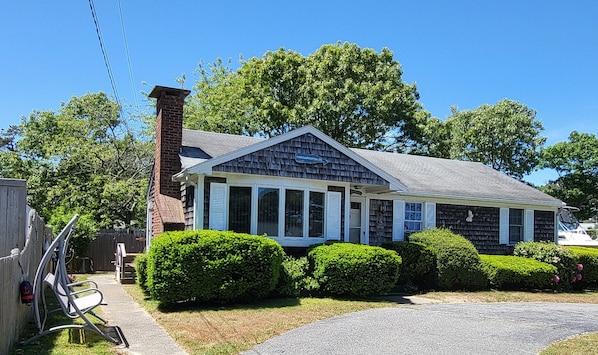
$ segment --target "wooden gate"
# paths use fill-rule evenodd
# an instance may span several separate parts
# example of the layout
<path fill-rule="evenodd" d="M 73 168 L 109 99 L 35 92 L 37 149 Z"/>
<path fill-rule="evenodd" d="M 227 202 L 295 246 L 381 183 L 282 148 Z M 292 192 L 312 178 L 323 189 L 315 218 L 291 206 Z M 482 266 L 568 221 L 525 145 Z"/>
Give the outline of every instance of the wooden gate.
<path fill-rule="evenodd" d="M 91 271 L 115 271 L 115 255 L 117 243 L 124 243 L 126 248 L 127 253 L 143 253 L 145 249 L 145 231 L 137 231 L 131 232 L 115 230 L 101 230 L 97 235 L 95 239 L 90 243 L 87 254 L 90 265 L 85 265 L 85 260 L 81 260 L 80 271 L 84 272 Z M 91 268 L 91 270 L 86 269 Z"/>

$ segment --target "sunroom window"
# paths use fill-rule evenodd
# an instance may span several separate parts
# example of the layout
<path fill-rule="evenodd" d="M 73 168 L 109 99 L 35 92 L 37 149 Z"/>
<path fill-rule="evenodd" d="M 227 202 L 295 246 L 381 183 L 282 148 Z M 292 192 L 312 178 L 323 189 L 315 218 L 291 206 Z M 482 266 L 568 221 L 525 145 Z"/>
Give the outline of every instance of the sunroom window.
<path fill-rule="evenodd" d="M 321 192 L 310 191 L 309 196 L 309 237 L 324 237 L 324 200 L 325 194 Z"/>
<path fill-rule="evenodd" d="M 260 235 L 266 234 L 268 236 L 278 236 L 279 218 L 279 189 L 275 188 L 266 188 L 260 187 L 258 190 L 257 230 L 257 234 Z"/>
<path fill-rule="evenodd" d="M 303 229 L 304 193 L 302 190 L 286 189 L 285 194 L 285 237 L 303 237 Z"/>
<path fill-rule="evenodd" d="M 250 233 L 251 225 L 251 187 L 241 187 L 231 186 L 229 192 L 229 221 L 228 230 L 240 233 Z"/>

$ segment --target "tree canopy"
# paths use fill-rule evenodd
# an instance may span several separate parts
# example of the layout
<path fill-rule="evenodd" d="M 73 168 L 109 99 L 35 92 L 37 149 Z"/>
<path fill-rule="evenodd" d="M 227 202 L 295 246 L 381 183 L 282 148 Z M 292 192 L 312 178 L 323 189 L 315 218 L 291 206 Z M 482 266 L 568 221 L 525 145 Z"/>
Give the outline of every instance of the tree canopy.
<path fill-rule="evenodd" d="M 385 149 L 397 139 L 403 142 L 411 139 L 410 130 L 415 124 L 417 113 L 423 111 L 415 85 L 403 82 L 401 66 L 393 57 L 393 52 L 385 48 L 379 53 L 371 49 L 363 49 L 353 43 L 325 44 L 314 53 L 306 57 L 296 52 L 282 48 L 275 52 L 267 52 L 263 57 L 242 61 L 240 68 L 234 71 L 218 61 L 206 67 L 201 63 L 196 72 L 198 77 L 188 102 L 185 114 L 185 124 L 188 128 L 265 137 L 281 134 L 298 127 L 312 125 L 346 146 L 376 149 Z"/>
<path fill-rule="evenodd" d="M 543 191 L 560 199 L 569 205 L 581 208 L 577 216 L 582 219 L 598 216 L 598 139 L 595 134 L 583 133 L 573 131 L 566 142 L 560 142 L 541 150 L 541 167 L 555 169 L 560 177 L 543 187 Z"/>
<path fill-rule="evenodd" d="M 98 228 L 110 228 L 114 225 L 143 225 L 145 221 L 145 193 L 152 153 L 151 144 L 138 139 L 121 114 L 120 106 L 101 92 L 72 98 L 61 106 L 58 112 L 48 111 L 34 111 L 28 118 L 23 118 L 21 124 L 0 132 L 0 176 L 8 178 L 19 178 L 27 180 L 29 203 L 48 223 L 60 230 L 75 212 L 81 215 L 78 230 L 81 237 L 78 251 L 85 247 L 87 240 L 93 238 Z"/>
<path fill-rule="evenodd" d="M 539 134 L 544 128 L 541 122 L 535 118 L 537 113 L 523 104 L 515 101 L 504 99 L 493 105 L 483 105 L 473 110 L 458 111 L 456 108 L 452 108 L 452 113 L 445 123 L 445 127 L 439 128 L 436 134 L 440 140 L 448 139 L 450 143 L 440 144 L 440 151 L 438 155 L 446 154 L 448 158 L 455 159 L 480 162 L 518 179 L 533 171 L 539 162 L 539 151 L 546 139 Z"/>

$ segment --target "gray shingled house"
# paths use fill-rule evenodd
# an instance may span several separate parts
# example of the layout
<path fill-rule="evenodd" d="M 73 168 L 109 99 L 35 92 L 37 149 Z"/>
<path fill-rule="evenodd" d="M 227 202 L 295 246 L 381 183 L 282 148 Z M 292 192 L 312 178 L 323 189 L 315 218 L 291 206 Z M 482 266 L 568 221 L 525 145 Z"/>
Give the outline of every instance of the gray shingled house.
<path fill-rule="evenodd" d="M 562 202 L 531 187 L 482 164 L 426 157 L 347 148 L 311 126 L 305 127 L 268 139 L 182 129 L 183 101 L 190 91 L 156 86 L 149 96 L 157 99 L 156 159 L 148 193 L 148 239 L 165 230 L 182 229 L 205 229 L 228 230 L 268 236 L 286 247 L 303 247 L 329 240 L 337 240 L 374 245 L 389 241 L 407 240 L 410 233 L 432 227 L 445 227 L 468 238 L 483 253 L 505 253 L 515 242 L 531 240 L 556 241 L 556 213 Z"/>

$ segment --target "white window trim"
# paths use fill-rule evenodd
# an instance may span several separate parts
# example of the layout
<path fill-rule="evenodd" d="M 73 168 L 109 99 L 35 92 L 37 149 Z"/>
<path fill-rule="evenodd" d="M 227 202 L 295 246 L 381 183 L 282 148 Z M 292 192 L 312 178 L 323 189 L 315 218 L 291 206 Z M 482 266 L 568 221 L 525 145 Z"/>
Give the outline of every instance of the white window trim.
<path fill-rule="evenodd" d="M 421 229 L 427 229 L 436 227 L 436 203 L 434 202 L 425 202 L 424 206 L 421 207 L 423 211 L 425 206 L 425 214 L 426 215 L 422 216 L 423 221 L 423 228 Z"/>
<path fill-rule="evenodd" d="M 325 219 L 325 235 L 327 240 L 341 240 L 341 224 L 342 216 L 341 212 L 342 208 L 342 193 L 335 191 L 329 191 L 326 193 L 325 212 L 326 210 Z"/>
<path fill-rule="evenodd" d="M 404 226 L 405 218 L 404 220 L 405 214 L 404 216 L 405 210 L 405 201 L 401 200 L 393 200 L 393 230 L 392 241 L 403 241 L 405 240 L 404 236 L 405 232 Z"/>
<path fill-rule="evenodd" d="M 218 230 L 227 230 L 228 224 L 228 197 L 229 185 L 225 183 L 220 183 L 212 182 L 210 185 L 210 198 L 209 221 L 209 229 Z"/>
<path fill-rule="evenodd" d="M 499 226 L 499 243 L 501 244 L 508 245 L 510 244 L 509 239 L 509 210 L 511 210 L 507 207 L 501 207 L 500 209 Z"/>
<path fill-rule="evenodd" d="M 534 210 L 532 209 L 525 209 L 524 211 L 523 232 L 524 230 L 523 241 L 533 241 L 534 239 Z"/>

